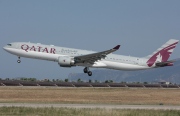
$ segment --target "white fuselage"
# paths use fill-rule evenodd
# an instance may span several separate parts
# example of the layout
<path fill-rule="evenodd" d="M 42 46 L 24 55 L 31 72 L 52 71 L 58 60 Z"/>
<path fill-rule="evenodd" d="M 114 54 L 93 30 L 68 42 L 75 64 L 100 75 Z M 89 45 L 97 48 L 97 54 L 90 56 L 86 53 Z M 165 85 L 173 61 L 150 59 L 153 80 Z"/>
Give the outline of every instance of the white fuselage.
<path fill-rule="evenodd" d="M 16 43 L 12 43 L 9 45 L 4 47 L 4 48 L 6 51 L 19 57 L 23 57 L 37 59 L 52 61 L 58 62 L 58 58 L 61 56 L 66 56 L 74 58 L 75 56 L 79 56 L 88 54 L 97 53 L 93 51 L 91 51 L 76 49 L 62 47 L 58 47 L 53 45 L 47 45 L 31 43 L 23 42 L 18 42 Z M 148 59 L 144 58 L 140 58 L 127 56 L 113 54 L 109 54 L 103 59 L 97 61 L 93 64 L 83 63 L 78 63 L 73 66 L 77 66 L 89 67 L 102 68 L 106 68 L 120 70 L 140 70 L 152 68 L 157 67 L 154 65 L 150 67 L 146 63 Z"/>

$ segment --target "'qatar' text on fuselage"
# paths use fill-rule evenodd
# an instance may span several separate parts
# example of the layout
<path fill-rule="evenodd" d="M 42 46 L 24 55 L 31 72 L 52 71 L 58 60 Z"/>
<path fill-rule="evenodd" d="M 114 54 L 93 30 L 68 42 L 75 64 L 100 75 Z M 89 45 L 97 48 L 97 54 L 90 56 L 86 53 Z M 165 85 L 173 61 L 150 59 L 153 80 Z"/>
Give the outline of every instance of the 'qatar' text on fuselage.
<path fill-rule="evenodd" d="M 22 46 L 21 44 L 21 49 L 27 51 L 25 52 L 32 51 L 43 52 L 55 54 L 56 50 L 55 48 L 50 48 L 38 46 L 31 46 L 24 44 Z"/>

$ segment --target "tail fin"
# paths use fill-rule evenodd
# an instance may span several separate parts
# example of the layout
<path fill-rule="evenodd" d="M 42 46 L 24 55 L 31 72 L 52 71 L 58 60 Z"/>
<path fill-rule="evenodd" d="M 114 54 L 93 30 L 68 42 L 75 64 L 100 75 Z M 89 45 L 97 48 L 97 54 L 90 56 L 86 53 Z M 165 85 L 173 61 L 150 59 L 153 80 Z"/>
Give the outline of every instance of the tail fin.
<path fill-rule="evenodd" d="M 169 58 L 171 54 L 176 46 L 178 44 L 179 40 L 171 39 L 163 45 L 158 49 L 150 55 L 146 57 L 146 58 L 150 59 L 147 61 L 147 64 L 150 68 L 154 63 L 159 62 L 166 62 Z"/>

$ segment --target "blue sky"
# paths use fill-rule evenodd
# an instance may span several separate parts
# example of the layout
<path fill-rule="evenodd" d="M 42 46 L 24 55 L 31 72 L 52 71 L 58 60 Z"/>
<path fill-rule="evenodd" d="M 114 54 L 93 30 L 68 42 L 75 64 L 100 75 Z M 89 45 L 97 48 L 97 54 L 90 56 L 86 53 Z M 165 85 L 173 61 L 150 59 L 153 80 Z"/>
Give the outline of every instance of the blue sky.
<path fill-rule="evenodd" d="M 179 0 L 0 0 L 0 44 L 1 48 L 11 42 L 34 42 L 46 44 L 83 49 L 98 51 L 106 50 L 111 48 L 120 43 L 121 47 L 120 50 L 115 53 L 117 54 L 128 55 L 141 57 L 149 55 L 167 41 L 172 38 L 180 40 L 180 14 Z M 52 62 L 37 60 L 22 58 L 22 63 L 17 65 L 17 57 L 10 54 L 1 49 L 0 50 L 1 55 L 0 66 L 0 78 L 27 77 L 35 77 L 40 79 L 47 78 L 57 78 L 62 79 L 67 78 L 69 73 L 81 73 L 84 67 L 60 68 L 56 62 Z M 175 50 L 171 58 L 172 59 L 180 57 L 180 44 Z"/>

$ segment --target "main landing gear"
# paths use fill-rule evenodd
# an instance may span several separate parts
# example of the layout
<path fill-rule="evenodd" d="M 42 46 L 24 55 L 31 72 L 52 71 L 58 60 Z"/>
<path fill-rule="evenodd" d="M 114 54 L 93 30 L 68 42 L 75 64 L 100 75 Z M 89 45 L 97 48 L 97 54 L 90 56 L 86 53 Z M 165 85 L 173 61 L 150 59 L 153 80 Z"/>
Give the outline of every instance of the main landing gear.
<path fill-rule="evenodd" d="M 21 63 L 20 57 L 18 57 L 17 63 Z"/>
<path fill-rule="evenodd" d="M 89 72 L 89 67 L 85 67 L 84 69 L 84 73 L 87 73 L 89 75 L 87 76 L 92 76 L 92 72 L 90 70 Z"/>

